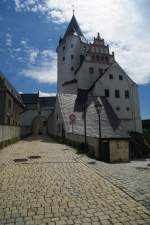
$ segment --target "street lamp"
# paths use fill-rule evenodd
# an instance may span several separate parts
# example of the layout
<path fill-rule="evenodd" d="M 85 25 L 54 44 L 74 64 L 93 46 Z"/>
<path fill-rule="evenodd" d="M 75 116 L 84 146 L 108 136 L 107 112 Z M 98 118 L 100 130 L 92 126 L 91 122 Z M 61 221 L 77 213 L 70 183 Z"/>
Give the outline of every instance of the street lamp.
<path fill-rule="evenodd" d="M 85 147 L 87 145 L 87 141 L 86 128 L 86 116 L 87 104 L 85 103 L 83 107 L 84 108 L 83 112 L 84 114 L 83 118 L 84 116 L 84 141 Z"/>
<path fill-rule="evenodd" d="M 101 151 L 102 145 L 101 132 L 101 124 L 100 117 L 102 109 L 102 107 L 103 107 L 101 103 L 97 100 L 95 103 L 95 107 L 98 114 L 99 126 L 99 144 L 98 148 L 99 146 L 99 151 Z M 101 154 L 100 157 L 101 159 Z"/>

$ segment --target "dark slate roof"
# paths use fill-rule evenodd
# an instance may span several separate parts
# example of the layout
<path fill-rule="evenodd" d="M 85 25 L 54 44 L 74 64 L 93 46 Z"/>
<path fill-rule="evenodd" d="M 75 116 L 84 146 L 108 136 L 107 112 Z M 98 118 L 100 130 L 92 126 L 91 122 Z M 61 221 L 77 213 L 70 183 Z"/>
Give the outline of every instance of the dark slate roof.
<path fill-rule="evenodd" d="M 54 108 L 55 107 L 56 97 L 57 96 L 53 96 L 49 97 L 41 97 L 39 98 L 40 106 L 41 107 L 49 107 Z"/>
<path fill-rule="evenodd" d="M 20 95 L 17 91 L 12 85 L 6 78 L 7 77 L 3 76 L 5 75 L 0 72 L 0 79 L 3 80 L 4 84 L 4 85 L 11 95 L 23 106 L 24 106 L 23 103 L 22 99 Z"/>
<path fill-rule="evenodd" d="M 65 40 L 67 36 L 74 33 L 81 37 L 81 40 L 85 42 L 86 42 L 86 40 L 80 28 L 76 19 L 74 15 L 73 15 L 71 20 L 66 31 L 64 35 L 63 40 Z"/>
<path fill-rule="evenodd" d="M 36 105 L 38 102 L 38 93 L 34 94 L 36 93 L 30 93 L 32 94 L 27 93 L 25 94 L 21 94 L 22 99 L 25 105 Z"/>
<path fill-rule="evenodd" d="M 39 93 L 31 93 L 27 94 L 21 94 L 21 96 L 25 105 L 27 106 L 32 105 L 37 105 L 39 103 L 41 108 L 44 107 L 48 107 L 53 108 L 55 107 L 56 97 L 57 96 L 43 97 L 39 97 Z"/>
<path fill-rule="evenodd" d="M 121 139 L 125 138 L 129 138 L 129 134 L 125 131 L 120 122 L 116 125 L 119 126 L 115 129 L 114 125 L 110 123 L 110 118 L 108 118 L 108 112 L 111 108 L 107 109 L 108 106 L 102 101 L 100 97 L 94 97 L 90 96 L 88 97 L 86 113 L 87 129 L 87 136 L 95 137 L 97 138 L 99 137 L 98 116 L 97 112 L 95 108 L 95 101 L 98 99 L 103 105 L 102 111 L 101 114 L 101 128 L 102 138 L 111 138 L 116 139 L 120 138 Z M 73 112 L 75 113 L 76 117 L 76 122 L 73 126 L 73 131 L 75 134 L 84 135 L 84 112 L 82 111 L 76 111 L 74 110 L 75 102 L 77 97 L 76 95 L 68 94 L 60 94 L 62 95 L 58 95 L 58 99 L 61 109 L 63 119 L 65 127 L 67 133 L 72 133 L 72 126 L 70 123 L 69 119 L 69 115 Z M 114 119 L 114 115 L 113 114 L 111 120 L 113 120 Z"/>

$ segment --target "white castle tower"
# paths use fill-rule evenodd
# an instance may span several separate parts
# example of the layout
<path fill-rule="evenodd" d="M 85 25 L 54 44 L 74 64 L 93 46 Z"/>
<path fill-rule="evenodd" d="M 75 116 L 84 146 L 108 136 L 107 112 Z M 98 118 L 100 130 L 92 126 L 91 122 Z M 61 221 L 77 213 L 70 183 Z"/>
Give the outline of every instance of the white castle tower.
<path fill-rule="evenodd" d="M 59 45 L 57 49 L 58 57 L 58 87 L 57 85 L 58 94 L 76 94 L 81 95 L 86 92 L 88 95 L 105 97 L 107 101 L 111 106 L 114 111 L 124 127 L 127 131 L 142 132 L 142 128 L 139 107 L 139 103 L 137 86 L 115 60 L 114 52 L 110 53 L 108 45 L 105 45 L 104 39 L 101 38 L 99 33 L 92 43 L 88 43 L 85 38 L 80 28 L 74 15 L 73 16 L 70 23 L 62 39 L 60 37 Z"/>

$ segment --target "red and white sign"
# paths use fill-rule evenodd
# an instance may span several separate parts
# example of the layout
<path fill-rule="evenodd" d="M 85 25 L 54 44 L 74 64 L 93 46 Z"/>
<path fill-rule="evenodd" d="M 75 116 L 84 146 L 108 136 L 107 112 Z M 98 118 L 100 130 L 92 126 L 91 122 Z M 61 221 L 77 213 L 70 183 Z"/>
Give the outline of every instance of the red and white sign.
<path fill-rule="evenodd" d="M 76 115 L 73 113 L 72 112 L 69 116 L 69 119 L 71 123 L 75 122 L 76 118 Z"/>

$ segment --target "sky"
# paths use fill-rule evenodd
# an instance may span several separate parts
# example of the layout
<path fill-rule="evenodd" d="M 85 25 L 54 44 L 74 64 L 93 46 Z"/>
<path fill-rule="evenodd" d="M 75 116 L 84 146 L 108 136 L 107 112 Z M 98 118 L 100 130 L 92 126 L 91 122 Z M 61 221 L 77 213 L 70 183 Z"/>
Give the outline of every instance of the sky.
<path fill-rule="evenodd" d="M 63 36 L 69 22 L 72 16 L 72 10 L 75 9 L 75 15 L 86 37 L 90 42 L 99 31 L 101 36 L 106 42 L 110 46 L 110 50 L 115 52 L 115 56 L 116 60 L 128 74 L 139 86 L 139 93 L 142 119 L 150 118 L 150 107 L 149 105 L 150 91 L 150 28 L 149 24 L 150 18 L 150 0 L 144 0 L 69 0 L 0 0 L 0 69 L 19 92 L 28 93 L 40 91 L 41 95 L 46 95 L 56 93 L 57 71 L 57 57 L 56 50 L 60 35 Z"/>

